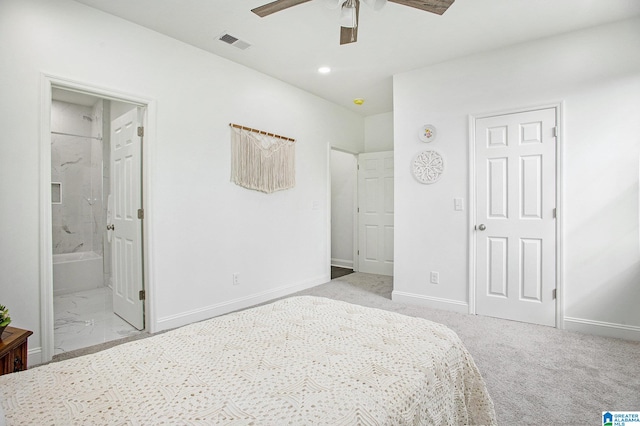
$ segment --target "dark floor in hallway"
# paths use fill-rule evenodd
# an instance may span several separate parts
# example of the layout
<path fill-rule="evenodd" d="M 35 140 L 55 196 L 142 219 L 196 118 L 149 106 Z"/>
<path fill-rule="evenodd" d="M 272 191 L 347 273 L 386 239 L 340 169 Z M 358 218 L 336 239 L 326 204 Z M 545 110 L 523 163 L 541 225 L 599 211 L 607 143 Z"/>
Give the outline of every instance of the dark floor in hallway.
<path fill-rule="evenodd" d="M 331 279 L 333 279 L 344 276 L 350 274 L 354 272 L 353 269 L 331 266 Z"/>

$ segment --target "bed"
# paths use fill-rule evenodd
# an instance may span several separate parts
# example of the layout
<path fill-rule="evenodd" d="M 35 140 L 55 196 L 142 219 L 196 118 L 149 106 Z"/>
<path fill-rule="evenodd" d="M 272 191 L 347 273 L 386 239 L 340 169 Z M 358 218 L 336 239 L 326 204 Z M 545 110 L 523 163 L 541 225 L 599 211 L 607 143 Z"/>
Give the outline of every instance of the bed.
<path fill-rule="evenodd" d="M 89 355 L 0 376 L 0 403 L 7 425 L 86 425 L 131 424 L 209 425 L 214 424 L 252 425 L 417 425 L 496 424 L 494 409 L 483 380 L 472 358 L 456 334 L 445 326 L 422 319 L 319 297 L 302 296 L 288 298 L 269 304 L 211 319 Z"/>

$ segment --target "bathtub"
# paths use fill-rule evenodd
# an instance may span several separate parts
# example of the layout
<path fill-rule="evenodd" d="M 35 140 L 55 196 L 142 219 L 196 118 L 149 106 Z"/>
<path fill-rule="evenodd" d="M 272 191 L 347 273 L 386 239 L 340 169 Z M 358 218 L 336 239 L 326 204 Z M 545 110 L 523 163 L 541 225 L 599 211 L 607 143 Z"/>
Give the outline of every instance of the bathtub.
<path fill-rule="evenodd" d="M 93 289 L 103 286 L 104 282 L 103 269 L 103 261 L 102 256 L 94 252 L 75 252 L 77 253 L 57 254 L 53 255 L 53 294 L 58 295 Z"/>

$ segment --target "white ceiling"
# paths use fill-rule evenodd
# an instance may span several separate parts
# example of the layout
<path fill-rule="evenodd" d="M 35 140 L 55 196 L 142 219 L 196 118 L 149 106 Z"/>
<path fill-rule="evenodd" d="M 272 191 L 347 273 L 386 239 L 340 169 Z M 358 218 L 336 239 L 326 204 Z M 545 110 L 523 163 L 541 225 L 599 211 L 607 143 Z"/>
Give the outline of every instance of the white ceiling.
<path fill-rule="evenodd" d="M 440 16 L 390 2 L 381 11 L 373 11 L 363 3 L 360 8 L 360 21 L 357 43 L 339 46 L 339 9 L 328 9 L 323 0 L 314 0 L 262 18 L 252 13 L 250 9 L 266 4 L 271 0 L 75 0 L 81 3 L 120 17 L 267 74 L 366 116 L 392 111 L 392 75 L 470 54 L 629 18 L 640 15 L 640 0 L 457 0 L 444 15 Z M 250 48 L 242 50 L 219 41 L 218 37 L 225 32 L 251 44 Z M 321 76 L 316 70 L 321 66 L 330 66 L 333 72 Z M 353 105 L 353 98 L 365 98 L 363 106 Z"/>

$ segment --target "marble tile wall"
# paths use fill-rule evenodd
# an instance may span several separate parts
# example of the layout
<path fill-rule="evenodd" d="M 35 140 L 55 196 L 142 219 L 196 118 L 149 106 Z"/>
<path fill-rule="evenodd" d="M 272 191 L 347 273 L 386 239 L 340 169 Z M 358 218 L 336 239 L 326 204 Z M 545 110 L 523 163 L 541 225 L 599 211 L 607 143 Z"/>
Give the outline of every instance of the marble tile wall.
<path fill-rule="evenodd" d="M 102 220 L 102 150 L 100 141 L 86 137 L 71 136 L 52 134 L 51 150 L 52 170 L 51 181 L 61 183 L 62 204 L 52 204 L 52 234 L 54 254 L 87 251 L 92 251 L 99 247 L 99 252 L 102 253 L 102 225 L 98 225 Z M 57 101 L 52 101 L 51 131 L 84 136 L 92 136 L 96 119 L 94 108 Z M 94 167 L 98 163 L 97 172 L 93 171 Z M 98 155 L 93 155 L 92 151 L 97 151 Z"/>
<path fill-rule="evenodd" d="M 106 229 L 106 219 L 103 214 L 103 165 L 102 138 L 103 128 L 102 124 L 103 120 L 103 103 L 102 99 L 93 106 L 92 111 L 91 135 L 101 139 L 91 139 L 91 174 L 92 209 L 92 250 L 98 254 L 103 255 L 103 236 Z"/>

